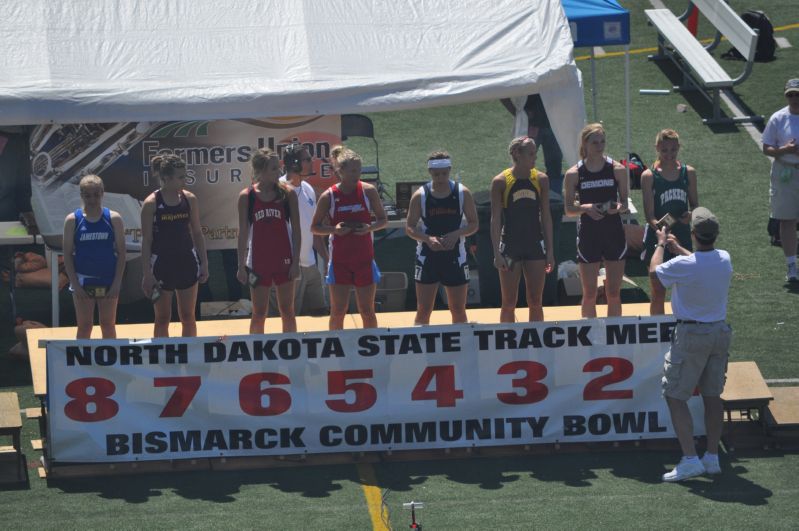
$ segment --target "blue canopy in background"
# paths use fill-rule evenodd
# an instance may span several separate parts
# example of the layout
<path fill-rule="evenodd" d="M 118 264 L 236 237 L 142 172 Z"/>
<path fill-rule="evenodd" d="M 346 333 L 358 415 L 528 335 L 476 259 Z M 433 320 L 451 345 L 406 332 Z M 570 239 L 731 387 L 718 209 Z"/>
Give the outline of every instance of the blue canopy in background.
<path fill-rule="evenodd" d="M 625 70 L 626 136 L 626 152 L 629 153 L 631 148 L 631 129 L 629 75 L 630 12 L 618 4 L 617 0 L 561 0 L 571 31 L 574 47 L 591 47 L 591 84 L 593 121 L 599 121 L 597 106 L 597 93 L 596 74 L 594 60 L 595 55 L 594 46 L 625 45 Z"/>
<path fill-rule="evenodd" d="M 569 23 L 575 47 L 586 47 L 629 44 L 630 40 L 630 22 L 629 11 L 620 6 L 616 0 L 562 0 L 562 4 Z"/>

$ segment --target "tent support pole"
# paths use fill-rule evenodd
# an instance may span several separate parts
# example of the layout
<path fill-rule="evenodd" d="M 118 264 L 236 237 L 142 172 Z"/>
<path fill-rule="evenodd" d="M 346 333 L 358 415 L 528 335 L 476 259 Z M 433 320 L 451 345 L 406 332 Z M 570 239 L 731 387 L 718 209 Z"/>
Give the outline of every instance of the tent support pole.
<path fill-rule="evenodd" d="M 592 101 L 593 121 L 594 123 L 598 122 L 597 99 L 596 75 L 595 60 L 595 53 L 593 45 L 590 50 L 591 74 L 591 83 Z"/>
<path fill-rule="evenodd" d="M 625 84 L 625 88 L 626 140 L 626 147 L 625 158 L 629 160 L 629 154 L 631 151 L 631 112 L 630 89 L 630 47 L 627 43 L 624 48 L 625 52 L 625 64 L 624 68 Z M 628 164 L 627 169 L 627 184 L 628 194 L 629 196 L 630 184 L 630 170 Z"/>

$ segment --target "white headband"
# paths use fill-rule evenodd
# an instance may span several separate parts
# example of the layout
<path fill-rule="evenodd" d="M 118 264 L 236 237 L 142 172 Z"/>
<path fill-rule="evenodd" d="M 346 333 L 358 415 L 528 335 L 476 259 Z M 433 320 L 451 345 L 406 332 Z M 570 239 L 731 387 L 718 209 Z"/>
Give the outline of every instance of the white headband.
<path fill-rule="evenodd" d="M 447 159 L 433 159 L 428 161 L 428 169 L 443 169 L 452 167 L 451 161 L 448 157 Z"/>

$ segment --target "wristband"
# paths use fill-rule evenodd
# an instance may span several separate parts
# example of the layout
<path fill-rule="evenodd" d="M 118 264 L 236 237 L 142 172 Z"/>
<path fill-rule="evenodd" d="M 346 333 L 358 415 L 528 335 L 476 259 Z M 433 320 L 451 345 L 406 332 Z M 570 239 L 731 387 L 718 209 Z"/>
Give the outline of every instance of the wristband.
<path fill-rule="evenodd" d="M 665 249 L 665 244 L 658 243 L 657 245 L 656 243 L 656 247 L 660 247 Z"/>

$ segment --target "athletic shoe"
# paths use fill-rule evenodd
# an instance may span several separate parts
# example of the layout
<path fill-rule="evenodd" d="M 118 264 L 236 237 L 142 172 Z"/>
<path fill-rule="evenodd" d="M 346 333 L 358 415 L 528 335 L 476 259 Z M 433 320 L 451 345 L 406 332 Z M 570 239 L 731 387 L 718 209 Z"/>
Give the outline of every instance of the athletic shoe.
<path fill-rule="evenodd" d="M 705 469 L 705 472 L 710 475 L 714 475 L 721 474 L 721 470 L 718 455 L 712 455 L 706 452 L 701 459 L 701 462 Z"/>
<path fill-rule="evenodd" d="M 671 472 L 665 473 L 662 477 L 663 481 L 668 482 L 677 482 L 705 474 L 705 469 L 701 461 L 698 459 L 688 461 L 684 456 L 681 460 Z"/>
<path fill-rule="evenodd" d="M 797 263 L 793 263 L 788 265 L 786 277 L 786 281 L 790 283 L 794 283 L 799 282 L 799 278 L 797 276 Z"/>

